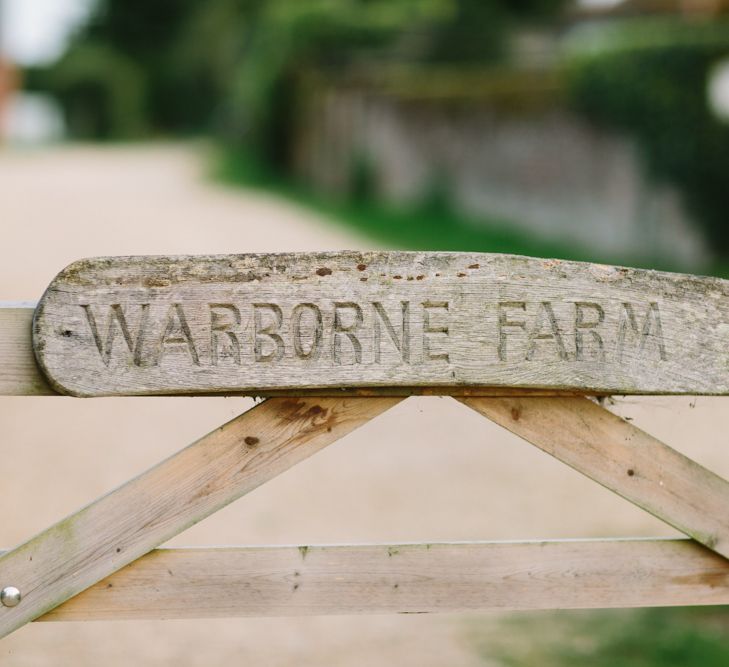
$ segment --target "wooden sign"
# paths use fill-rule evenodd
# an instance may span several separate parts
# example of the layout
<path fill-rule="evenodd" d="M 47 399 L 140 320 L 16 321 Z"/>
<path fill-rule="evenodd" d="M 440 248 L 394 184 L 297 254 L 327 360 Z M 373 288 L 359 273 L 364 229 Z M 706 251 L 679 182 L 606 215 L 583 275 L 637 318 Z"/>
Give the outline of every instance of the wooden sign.
<path fill-rule="evenodd" d="M 75 262 L 56 277 L 40 301 L 34 317 L 33 340 L 37 360 L 56 390 L 79 396 L 226 393 L 283 390 L 378 388 L 377 393 L 402 393 L 409 388 L 432 387 L 446 393 L 456 387 L 503 387 L 628 394 L 729 394 L 729 281 L 592 264 L 488 254 L 383 252 L 377 253 L 330 253 L 98 258 Z"/>

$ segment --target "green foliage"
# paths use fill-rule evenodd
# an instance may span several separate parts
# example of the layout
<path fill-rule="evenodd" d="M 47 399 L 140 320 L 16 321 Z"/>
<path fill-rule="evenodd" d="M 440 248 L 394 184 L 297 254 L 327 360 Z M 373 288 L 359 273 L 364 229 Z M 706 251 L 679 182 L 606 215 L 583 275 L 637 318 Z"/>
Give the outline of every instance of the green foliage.
<path fill-rule="evenodd" d="M 635 23 L 601 39 L 607 47 L 578 59 L 571 65 L 571 95 L 576 108 L 597 122 L 624 132 L 636 138 L 643 150 L 648 168 L 658 180 L 676 185 L 683 193 L 689 209 L 701 223 L 718 252 L 725 256 L 729 253 L 729 190 L 727 186 L 727 167 L 729 163 L 729 126 L 713 116 L 707 101 L 707 80 L 714 64 L 729 56 L 729 24 L 677 24 L 653 21 Z"/>
<path fill-rule="evenodd" d="M 564 4 L 563 0 L 302 0 L 101 0 L 87 27 L 78 34 L 65 61 L 90 57 L 89 47 L 104 49 L 107 54 L 96 69 L 113 79 L 122 78 L 132 62 L 142 80 L 134 85 L 133 98 L 144 117 L 146 129 L 164 133 L 213 132 L 229 144 L 243 146 L 274 168 L 284 172 L 291 161 L 293 129 L 302 100 L 300 85 L 302 73 L 310 69 L 334 73 L 363 63 L 376 68 L 380 62 L 464 62 L 491 60 L 502 53 L 509 30 L 517 19 L 542 16 Z M 80 94 L 57 81 L 65 64 L 48 71 L 49 88 L 57 93 L 70 115 L 95 119 L 84 133 L 99 127 L 99 134 L 115 136 L 119 125 L 100 94 Z"/>
<path fill-rule="evenodd" d="M 147 131 L 147 115 L 145 109 L 145 77 L 138 65 L 131 59 L 103 44 L 86 42 L 68 52 L 55 66 L 51 73 L 42 70 L 34 72 L 32 86 L 53 92 L 63 103 L 71 136 L 86 139 L 128 139 L 138 137 Z"/>
<path fill-rule="evenodd" d="M 89 43 L 100 44 L 126 61 L 132 62 L 143 74 L 144 97 L 142 101 L 142 107 L 147 127 L 169 131 L 185 130 L 189 107 L 197 102 L 189 87 L 179 88 L 174 53 L 191 14 L 198 3 L 194 0 L 98 0 L 90 21 L 71 49 L 71 53 L 80 49 L 79 57 L 83 54 L 83 47 Z"/>
<path fill-rule="evenodd" d="M 357 204 L 371 203 L 376 201 L 378 192 L 378 179 L 376 171 L 369 158 L 366 155 L 360 154 L 354 158 L 349 177 L 348 190 L 350 201 Z"/>
<path fill-rule="evenodd" d="M 454 202 L 452 185 L 447 171 L 442 169 L 437 169 L 431 178 L 421 197 L 417 207 L 419 211 L 448 218 L 454 218 L 456 209 Z"/>
<path fill-rule="evenodd" d="M 516 24 L 545 18 L 554 14 L 564 3 L 558 0 L 514 0 L 510 2 L 486 2 L 482 0 L 460 0 L 453 4 L 451 18 L 434 27 L 432 37 L 424 55 L 424 60 L 439 63 L 480 63 L 493 61 L 502 55 L 508 43 L 509 35 Z"/>
<path fill-rule="evenodd" d="M 498 628 L 495 636 L 475 626 L 471 632 L 473 644 L 488 664 L 500 664 L 510 667 L 627 667 L 724 667 L 729 663 L 729 644 L 726 639 L 729 631 L 729 615 L 725 608 L 663 608 L 665 609 L 621 610 L 595 612 L 558 612 L 515 616 Z"/>

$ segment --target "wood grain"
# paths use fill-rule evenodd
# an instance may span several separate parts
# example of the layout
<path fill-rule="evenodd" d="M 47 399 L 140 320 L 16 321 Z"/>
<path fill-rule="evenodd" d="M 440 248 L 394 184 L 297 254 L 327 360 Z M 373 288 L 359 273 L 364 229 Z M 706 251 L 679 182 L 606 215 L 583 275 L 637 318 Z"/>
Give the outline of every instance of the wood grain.
<path fill-rule="evenodd" d="M 318 399 L 276 399 L 267 400 L 199 440 L 163 462 L 0 557 L 0 586 L 14 585 L 23 593 L 22 603 L 12 608 L 0 606 L 0 638 L 34 619 L 139 557 L 192 525 L 398 403 L 398 398 Z"/>
<path fill-rule="evenodd" d="M 386 392 L 412 387 L 501 387 L 597 393 L 642 394 L 729 394 L 729 281 L 617 267 L 500 255 L 449 253 L 339 253 L 97 258 L 73 263 L 56 277 L 41 300 L 34 319 L 34 350 L 55 389 L 80 396 L 194 393 L 370 387 Z"/>
<path fill-rule="evenodd" d="M 541 397 L 528 399 L 492 398 L 468 398 L 458 399 L 473 409 L 686 534 L 723 556 L 729 557 L 729 482 L 691 460 L 640 429 L 586 398 Z"/>
<path fill-rule="evenodd" d="M 630 539 L 489 543 L 157 549 L 38 619 L 44 621 L 199 618 L 245 616 L 287 616 L 316 614 L 421 613 L 490 610 L 550 609 L 729 604 L 729 562 L 690 540 Z"/>
<path fill-rule="evenodd" d="M 30 302 L 15 303 L 11 302 L 0 302 L 0 395 L 53 395 L 58 393 L 49 386 L 44 375 L 37 366 L 32 346 L 32 322 L 35 304 Z"/>

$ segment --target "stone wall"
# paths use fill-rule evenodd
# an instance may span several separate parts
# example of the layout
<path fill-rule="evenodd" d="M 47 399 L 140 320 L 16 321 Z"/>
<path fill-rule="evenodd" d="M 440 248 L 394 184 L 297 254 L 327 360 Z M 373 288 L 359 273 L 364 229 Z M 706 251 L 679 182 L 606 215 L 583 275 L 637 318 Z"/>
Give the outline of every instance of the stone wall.
<path fill-rule="evenodd" d="M 686 212 L 677 189 L 651 182 L 643 168 L 637 147 L 628 139 L 592 125 L 559 104 L 520 109 L 504 109 L 484 101 L 460 105 L 442 101 L 405 101 L 394 96 L 341 87 L 319 95 L 301 128 L 296 167 L 300 176 L 318 188 L 332 192 L 346 192 L 357 164 L 366 164 L 376 178 L 378 196 L 387 201 L 402 204 L 420 201 L 435 187 L 448 192 L 454 206 L 473 219 L 486 218 L 503 220 L 506 224 L 548 240 L 581 246 L 626 260 L 659 259 L 696 272 L 710 260 L 711 253 L 697 225 Z"/>

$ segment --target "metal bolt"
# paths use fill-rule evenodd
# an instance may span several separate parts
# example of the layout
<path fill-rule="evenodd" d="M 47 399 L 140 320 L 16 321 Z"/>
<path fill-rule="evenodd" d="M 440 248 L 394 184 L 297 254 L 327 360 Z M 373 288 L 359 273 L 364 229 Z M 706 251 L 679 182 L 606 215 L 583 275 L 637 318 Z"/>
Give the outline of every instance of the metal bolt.
<path fill-rule="evenodd" d="M 20 590 L 13 586 L 7 586 L 0 591 L 0 602 L 7 607 L 14 607 L 20 603 L 22 596 Z"/>

